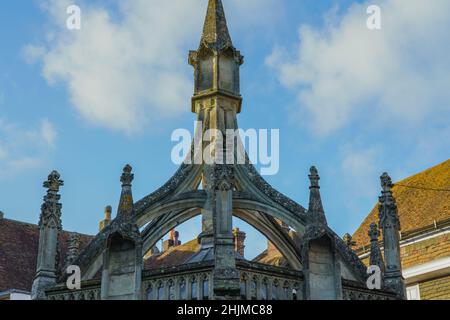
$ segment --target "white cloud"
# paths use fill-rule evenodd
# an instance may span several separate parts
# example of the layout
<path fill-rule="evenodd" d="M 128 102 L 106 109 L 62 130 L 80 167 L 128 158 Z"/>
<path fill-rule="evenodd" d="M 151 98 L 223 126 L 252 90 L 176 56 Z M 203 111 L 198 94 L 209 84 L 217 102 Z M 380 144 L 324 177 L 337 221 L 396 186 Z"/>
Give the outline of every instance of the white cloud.
<path fill-rule="evenodd" d="M 45 45 L 27 45 L 24 50 L 27 60 L 31 61 L 41 58 L 43 63 L 43 74 L 50 83 L 63 83 L 67 86 L 72 104 L 84 119 L 99 125 L 128 133 L 136 132 L 165 118 L 174 116 L 189 110 L 189 100 L 192 93 L 192 84 L 193 72 L 187 64 L 187 48 L 195 49 L 199 40 L 207 2 L 200 0 L 133 0 L 117 1 L 118 12 L 114 14 L 97 4 L 81 2 L 81 31 L 70 31 L 65 28 L 66 11 L 69 1 L 47 0 L 42 6 L 53 23 L 47 35 Z M 260 2 L 232 0 L 225 3 L 227 11 L 237 11 L 240 16 L 246 15 L 259 18 L 248 19 L 248 23 L 259 23 L 275 4 L 276 0 L 264 0 L 262 7 Z M 246 19 L 240 19 L 240 24 L 245 23 Z"/>
<path fill-rule="evenodd" d="M 370 3 L 352 5 L 346 14 L 338 21 L 333 21 L 320 30 L 306 25 L 300 27 L 300 41 L 295 49 L 289 48 L 276 48 L 266 62 L 275 69 L 282 84 L 298 94 L 298 111 L 307 116 L 308 121 L 316 133 L 326 135 L 353 123 L 369 121 L 377 126 L 384 122 L 391 126 L 409 126 L 413 128 L 441 117 L 450 116 L 450 62 L 448 56 L 450 45 L 448 34 L 450 27 L 450 2 L 446 0 L 435 0 L 431 3 L 420 0 L 382 0 L 377 2 L 382 11 L 382 31 L 370 31 L 366 26 L 366 9 Z"/>
<path fill-rule="evenodd" d="M 381 174 L 379 171 L 379 165 L 382 154 L 381 148 L 371 147 L 373 148 L 358 149 L 354 146 L 348 145 L 341 149 L 342 155 L 342 175 L 344 178 L 346 186 L 346 190 L 348 190 L 354 195 L 358 195 L 358 197 L 367 198 L 372 198 L 378 189 L 377 178 Z"/>
<path fill-rule="evenodd" d="M 40 126 L 34 129 L 25 129 L 18 125 L 7 121 L 6 119 L 0 118 L 0 179 L 12 177 L 17 174 L 21 174 L 28 170 L 35 169 L 41 167 L 48 159 L 49 154 L 55 146 L 57 135 L 56 131 L 50 121 L 46 119 L 42 120 Z"/>

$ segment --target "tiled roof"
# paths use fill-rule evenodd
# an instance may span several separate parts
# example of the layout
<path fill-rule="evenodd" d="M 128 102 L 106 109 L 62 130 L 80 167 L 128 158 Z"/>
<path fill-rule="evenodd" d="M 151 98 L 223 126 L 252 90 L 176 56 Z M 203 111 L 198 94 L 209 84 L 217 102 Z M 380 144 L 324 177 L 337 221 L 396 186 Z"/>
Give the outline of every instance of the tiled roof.
<path fill-rule="evenodd" d="M 144 269 L 154 269 L 172 267 L 180 265 L 184 263 L 201 249 L 197 239 L 191 241 L 179 246 L 173 247 L 162 253 L 153 255 L 146 259 L 144 263 Z"/>
<path fill-rule="evenodd" d="M 255 258 L 254 257 L 253 262 L 254 262 L 275 266 L 282 267 L 287 266 L 287 262 L 286 260 L 278 250 L 274 249 L 270 250 L 266 250 L 259 255 Z"/>
<path fill-rule="evenodd" d="M 30 292 L 36 269 L 39 238 L 39 228 L 37 225 L 6 219 L 0 219 L 0 292 L 8 291 L 12 289 Z M 60 244 L 60 266 L 64 264 L 67 248 L 67 240 L 70 233 L 65 230 L 60 236 L 59 242 Z M 86 235 L 81 235 L 80 241 L 81 249 L 84 248 L 91 239 L 91 237 Z"/>
<path fill-rule="evenodd" d="M 396 200 L 401 224 L 401 231 L 404 233 L 414 230 L 432 225 L 436 222 L 446 220 L 450 218 L 450 192 L 444 190 L 450 190 L 450 159 L 443 163 L 411 177 L 397 183 L 393 188 L 393 194 Z M 379 223 L 378 212 L 378 206 L 377 204 L 355 233 L 353 239 L 356 243 L 356 248 L 363 246 L 367 246 L 370 242 L 367 233 L 372 222 Z"/>

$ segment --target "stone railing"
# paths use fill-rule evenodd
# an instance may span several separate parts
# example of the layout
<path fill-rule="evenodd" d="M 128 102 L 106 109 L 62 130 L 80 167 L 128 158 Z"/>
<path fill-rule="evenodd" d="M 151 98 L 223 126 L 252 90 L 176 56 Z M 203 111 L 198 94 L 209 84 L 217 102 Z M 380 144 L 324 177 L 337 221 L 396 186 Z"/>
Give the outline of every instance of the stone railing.
<path fill-rule="evenodd" d="M 142 292 L 142 300 L 208 300 L 212 299 L 212 277 L 213 265 L 210 263 L 199 263 L 197 264 L 184 265 L 173 268 L 166 268 L 154 270 L 145 270 L 143 275 Z"/>
<path fill-rule="evenodd" d="M 302 272 L 296 271 L 245 261 L 237 261 L 237 267 L 240 272 L 241 299 L 246 300 L 301 300 L 303 297 L 302 288 L 303 276 Z"/>
<path fill-rule="evenodd" d="M 371 290 L 365 287 L 358 283 L 351 281 L 342 279 L 343 289 L 343 300 L 395 300 L 397 299 L 395 294 L 384 291 L 376 290 Z"/>
<path fill-rule="evenodd" d="M 101 300 L 101 284 L 100 280 L 91 280 L 82 282 L 82 290 L 69 290 L 66 286 L 62 284 L 51 288 L 46 290 L 46 294 L 49 300 Z"/>
<path fill-rule="evenodd" d="M 142 275 L 141 300 L 209 300 L 213 298 L 212 285 L 213 261 L 152 270 L 144 270 Z M 240 299 L 247 300 L 302 300 L 303 272 L 245 261 L 237 260 L 237 268 L 240 274 L 240 284 L 241 292 Z M 82 290 L 70 290 L 63 284 L 48 289 L 46 293 L 49 300 L 101 300 L 101 280 L 96 280 L 82 281 Z"/>

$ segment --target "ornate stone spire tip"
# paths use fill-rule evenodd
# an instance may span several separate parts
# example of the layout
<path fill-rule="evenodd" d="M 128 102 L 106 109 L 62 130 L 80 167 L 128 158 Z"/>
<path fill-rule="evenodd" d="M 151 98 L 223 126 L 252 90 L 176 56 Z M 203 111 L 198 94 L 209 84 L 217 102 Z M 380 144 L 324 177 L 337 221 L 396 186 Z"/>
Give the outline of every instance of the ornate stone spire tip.
<path fill-rule="evenodd" d="M 205 20 L 201 42 L 202 43 L 217 50 L 220 50 L 226 47 L 232 47 L 232 41 L 228 29 L 225 15 L 222 2 L 221 0 L 209 0 L 208 5 L 207 12 Z"/>
<path fill-rule="evenodd" d="M 64 181 L 62 180 L 60 180 L 60 174 L 55 170 L 53 171 L 52 171 L 48 177 L 47 182 L 46 180 L 43 184 L 43 187 L 49 189 L 49 191 L 58 192 L 60 188 L 60 187 L 64 185 Z"/>
<path fill-rule="evenodd" d="M 310 173 L 309 178 L 311 183 L 311 187 L 319 187 L 319 184 L 320 176 L 319 176 L 317 168 L 314 166 L 313 165 L 310 169 Z"/>
<path fill-rule="evenodd" d="M 381 183 L 381 185 L 383 189 L 383 191 L 390 191 L 390 190 L 393 186 L 392 180 L 388 173 L 386 172 L 380 177 Z"/>
<path fill-rule="evenodd" d="M 130 173 L 132 172 L 132 167 L 128 164 L 124 167 L 123 172 L 121 178 L 122 185 L 125 186 L 130 186 L 134 178 L 134 174 Z"/>

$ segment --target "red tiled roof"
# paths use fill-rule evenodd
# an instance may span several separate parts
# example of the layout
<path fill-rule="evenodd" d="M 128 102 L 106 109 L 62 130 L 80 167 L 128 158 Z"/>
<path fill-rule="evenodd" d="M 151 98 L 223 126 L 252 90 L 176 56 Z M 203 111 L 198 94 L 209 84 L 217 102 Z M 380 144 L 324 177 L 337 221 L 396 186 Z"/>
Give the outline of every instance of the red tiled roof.
<path fill-rule="evenodd" d="M 6 219 L 0 219 L 0 292 L 8 291 L 13 289 L 31 292 L 32 283 L 35 275 L 36 269 L 39 238 L 39 228 L 37 225 Z M 60 266 L 64 264 L 67 248 L 67 243 L 70 233 L 66 231 L 62 231 L 59 239 L 61 256 L 60 261 Z M 80 251 L 86 246 L 93 237 L 81 234 L 80 243 Z"/>

